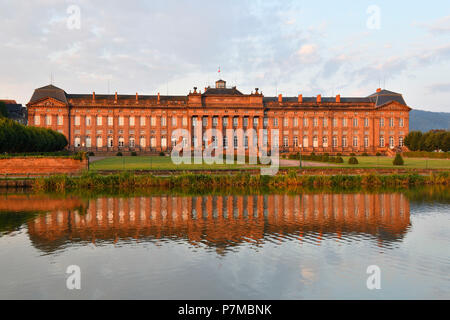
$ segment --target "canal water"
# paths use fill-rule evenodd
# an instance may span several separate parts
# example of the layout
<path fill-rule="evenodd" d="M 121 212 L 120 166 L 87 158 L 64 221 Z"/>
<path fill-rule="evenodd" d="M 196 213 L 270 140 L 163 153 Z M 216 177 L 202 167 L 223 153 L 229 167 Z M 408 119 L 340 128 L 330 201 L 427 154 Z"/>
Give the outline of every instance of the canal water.
<path fill-rule="evenodd" d="M 111 299 L 120 298 L 143 299 L 450 299 L 450 189 L 396 192 L 365 193 L 361 192 L 341 193 L 324 192 L 292 194 L 226 195 L 187 195 L 101 196 L 88 198 L 75 195 L 63 196 L 22 194 L 18 193 L 0 194 L 0 299 L 20 298 L 31 299 Z"/>

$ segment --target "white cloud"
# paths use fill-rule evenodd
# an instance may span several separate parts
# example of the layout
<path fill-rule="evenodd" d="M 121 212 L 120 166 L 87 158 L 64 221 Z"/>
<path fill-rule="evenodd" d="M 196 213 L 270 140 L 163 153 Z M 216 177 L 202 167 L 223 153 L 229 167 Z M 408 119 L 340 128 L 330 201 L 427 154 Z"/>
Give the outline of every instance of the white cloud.
<path fill-rule="evenodd" d="M 301 47 L 297 52 L 297 56 L 298 54 L 299 58 L 302 63 L 314 63 L 319 61 L 320 57 L 318 53 L 318 46 L 315 44 L 305 44 L 301 46 Z"/>

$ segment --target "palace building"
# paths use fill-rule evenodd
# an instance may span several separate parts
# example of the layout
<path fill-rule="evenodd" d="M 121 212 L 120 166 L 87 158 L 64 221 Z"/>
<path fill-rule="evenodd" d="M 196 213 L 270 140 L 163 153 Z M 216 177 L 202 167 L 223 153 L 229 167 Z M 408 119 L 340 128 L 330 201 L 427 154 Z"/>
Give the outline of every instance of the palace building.
<path fill-rule="evenodd" d="M 226 81 L 218 80 L 214 88 L 208 87 L 202 92 L 195 88 L 185 96 L 141 95 L 121 95 L 116 92 L 112 95 L 86 94 L 70 94 L 52 85 L 36 89 L 28 105 L 28 125 L 50 128 L 64 134 L 69 142 L 69 149 L 102 153 L 138 151 L 142 153 L 169 152 L 179 141 L 172 140 L 172 132 L 177 129 L 187 129 L 190 133 L 192 146 L 220 145 L 225 149 L 243 146 L 246 150 L 249 144 L 279 147 L 281 153 L 310 152 L 335 154 L 363 153 L 374 154 L 378 152 L 384 153 L 403 148 L 403 141 L 409 130 L 409 113 L 410 109 L 401 94 L 379 89 L 368 97 L 321 97 L 304 97 L 300 94 L 296 97 L 266 97 L 257 89 L 249 94 L 243 94 L 235 87 L 227 88 Z M 242 129 L 245 133 L 252 128 L 259 133 L 249 139 L 248 135 L 229 137 L 226 131 Z M 215 129 L 223 133 L 219 143 L 214 135 L 200 138 L 194 132 L 204 132 L 209 129 Z M 278 139 L 272 139 L 275 129 L 278 133 Z"/>

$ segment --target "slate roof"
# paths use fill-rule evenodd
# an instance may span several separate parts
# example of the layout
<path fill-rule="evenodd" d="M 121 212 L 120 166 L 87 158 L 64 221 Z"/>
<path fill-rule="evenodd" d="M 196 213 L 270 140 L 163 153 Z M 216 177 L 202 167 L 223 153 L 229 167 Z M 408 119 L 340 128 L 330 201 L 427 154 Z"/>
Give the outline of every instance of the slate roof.
<path fill-rule="evenodd" d="M 31 103 L 47 98 L 53 98 L 61 102 L 66 103 L 67 103 L 67 96 L 64 90 L 52 85 L 47 85 L 49 86 L 42 87 L 35 90 L 31 98 L 29 103 Z"/>
<path fill-rule="evenodd" d="M 232 88 L 207 88 L 203 95 L 243 95 L 241 92 L 234 87 Z"/>
<path fill-rule="evenodd" d="M 376 92 L 368 97 L 374 102 L 376 107 L 382 106 L 383 105 L 392 101 L 395 101 L 401 104 L 406 106 L 407 105 L 401 94 L 386 90 L 381 90 L 380 92 Z"/>
<path fill-rule="evenodd" d="M 341 97 L 341 103 L 345 104 L 358 103 L 374 103 L 376 108 L 377 107 L 384 105 L 390 102 L 395 101 L 403 105 L 407 105 L 401 94 L 386 90 L 382 90 L 379 92 L 377 92 L 367 97 Z M 321 99 L 322 103 L 335 103 L 336 99 L 335 97 L 322 97 Z M 303 97 L 303 103 L 316 103 L 317 99 L 316 97 Z M 289 102 L 293 103 L 298 102 L 298 97 L 283 97 L 283 102 Z M 273 102 L 277 102 L 279 97 L 264 97 L 264 103 Z"/>

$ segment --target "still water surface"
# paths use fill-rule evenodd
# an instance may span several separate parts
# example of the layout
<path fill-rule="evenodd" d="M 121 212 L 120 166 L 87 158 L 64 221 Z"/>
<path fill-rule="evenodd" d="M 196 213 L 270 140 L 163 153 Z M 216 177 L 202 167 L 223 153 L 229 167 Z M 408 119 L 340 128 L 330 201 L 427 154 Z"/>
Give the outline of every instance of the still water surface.
<path fill-rule="evenodd" d="M 341 194 L 317 194 L 277 195 L 186 196 L 103 197 L 88 199 L 76 196 L 58 197 L 42 195 L 0 194 L 0 298 L 67 299 L 107 299 L 111 298 L 158 299 L 450 299 L 450 203 L 445 200 L 421 201 L 400 193 L 365 194 L 361 193 Z M 81 290 L 67 290 L 66 285 L 66 268 L 77 264 L 81 269 Z M 381 268 L 381 290 L 368 290 L 366 270 L 372 264 Z"/>

